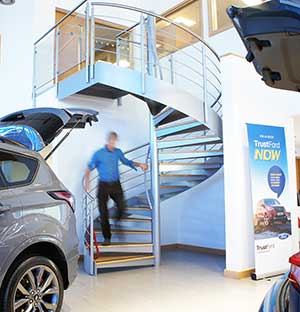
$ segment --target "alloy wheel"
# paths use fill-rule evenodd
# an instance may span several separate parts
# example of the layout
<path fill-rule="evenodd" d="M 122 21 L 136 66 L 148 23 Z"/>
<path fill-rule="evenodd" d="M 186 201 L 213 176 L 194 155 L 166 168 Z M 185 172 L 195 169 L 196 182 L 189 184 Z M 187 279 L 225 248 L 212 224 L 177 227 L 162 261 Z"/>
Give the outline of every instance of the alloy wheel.
<path fill-rule="evenodd" d="M 269 226 L 270 225 L 270 221 L 268 216 L 266 213 L 264 216 L 264 224 L 265 226 Z"/>
<path fill-rule="evenodd" d="M 18 282 L 17 286 L 14 293 L 13 302 L 14 312 L 56 312 L 58 308 L 59 301 L 61 293 L 59 283 L 57 277 L 55 273 L 52 269 L 47 266 L 43 265 L 39 265 L 31 268 L 25 272 Z"/>

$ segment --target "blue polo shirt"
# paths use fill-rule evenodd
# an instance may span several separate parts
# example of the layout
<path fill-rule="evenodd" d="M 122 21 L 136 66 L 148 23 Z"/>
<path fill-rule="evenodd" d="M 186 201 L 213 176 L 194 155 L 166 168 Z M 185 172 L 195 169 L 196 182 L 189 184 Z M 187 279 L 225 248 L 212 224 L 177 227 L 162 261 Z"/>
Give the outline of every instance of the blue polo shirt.
<path fill-rule="evenodd" d="M 135 166 L 133 161 L 127 159 L 121 149 L 115 148 L 114 151 L 110 151 L 105 145 L 104 147 L 95 152 L 88 164 L 88 168 L 91 170 L 97 169 L 99 175 L 99 179 L 103 182 L 114 182 L 120 180 L 119 165 L 119 161 L 125 165 L 130 167 L 135 170 L 137 170 Z"/>

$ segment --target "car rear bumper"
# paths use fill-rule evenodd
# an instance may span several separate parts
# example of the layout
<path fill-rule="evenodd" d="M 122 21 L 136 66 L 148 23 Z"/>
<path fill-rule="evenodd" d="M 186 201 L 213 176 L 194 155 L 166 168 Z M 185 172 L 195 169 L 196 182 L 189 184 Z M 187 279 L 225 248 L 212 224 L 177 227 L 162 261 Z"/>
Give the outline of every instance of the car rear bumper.
<path fill-rule="evenodd" d="M 78 272 L 78 265 L 79 257 L 79 253 L 77 252 L 76 256 L 69 258 L 68 263 L 68 277 L 69 285 L 67 286 L 70 286 L 74 281 L 77 276 Z"/>
<path fill-rule="evenodd" d="M 275 216 L 271 219 L 276 222 L 279 221 L 287 221 L 288 220 L 286 216 L 285 215 L 281 216 Z"/>

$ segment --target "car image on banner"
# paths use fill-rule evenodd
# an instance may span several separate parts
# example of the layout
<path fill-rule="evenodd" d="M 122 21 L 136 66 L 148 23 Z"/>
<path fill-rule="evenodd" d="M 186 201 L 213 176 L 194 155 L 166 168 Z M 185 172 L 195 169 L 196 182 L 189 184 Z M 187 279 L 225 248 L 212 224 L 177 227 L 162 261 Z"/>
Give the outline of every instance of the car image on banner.
<path fill-rule="evenodd" d="M 291 226 L 290 213 L 286 211 L 285 207 L 276 199 L 272 198 L 265 198 L 258 202 L 254 216 L 255 235 L 255 239 L 264 239 L 274 237 L 279 237 L 280 239 L 284 239 L 291 235 Z"/>

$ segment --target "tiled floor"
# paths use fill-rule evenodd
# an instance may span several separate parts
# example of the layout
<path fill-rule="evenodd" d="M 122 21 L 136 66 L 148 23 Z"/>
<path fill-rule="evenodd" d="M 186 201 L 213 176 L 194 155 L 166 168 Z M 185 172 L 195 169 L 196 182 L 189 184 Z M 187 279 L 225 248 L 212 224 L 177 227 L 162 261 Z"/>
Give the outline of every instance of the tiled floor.
<path fill-rule="evenodd" d="M 90 277 L 81 271 L 77 279 L 70 289 L 66 292 L 63 312 L 137 312 L 161 311 L 166 312 L 202 312 L 238 311 L 247 312 L 258 311 L 259 305 L 265 294 L 275 280 L 253 281 L 246 279 L 240 281 L 228 279 L 223 277 L 224 264 L 225 258 L 220 256 L 205 255 L 188 251 L 171 250 L 163 253 L 162 264 L 159 269 L 151 268 L 134 269 L 100 274 L 96 277 Z"/>

